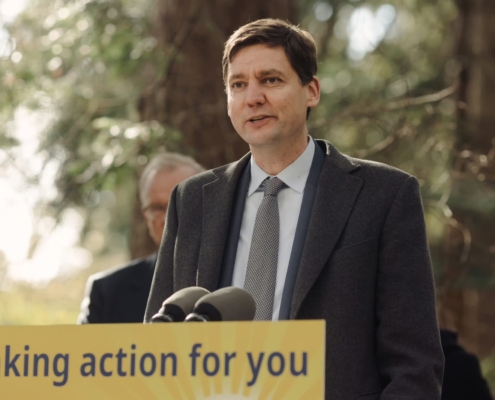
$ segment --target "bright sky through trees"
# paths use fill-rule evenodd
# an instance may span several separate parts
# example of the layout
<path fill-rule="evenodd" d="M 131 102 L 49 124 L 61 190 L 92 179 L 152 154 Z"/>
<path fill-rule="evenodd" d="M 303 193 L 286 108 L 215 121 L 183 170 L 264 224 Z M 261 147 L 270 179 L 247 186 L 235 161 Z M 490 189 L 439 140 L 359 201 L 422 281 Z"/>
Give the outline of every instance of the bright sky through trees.
<path fill-rule="evenodd" d="M 0 151 L 0 190 L 0 249 L 9 264 L 8 276 L 13 279 L 41 283 L 49 280 L 69 269 L 87 267 L 91 261 L 90 252 L 78 246 L 80 232 L 83 226 L 82 217 L 74 210 L 70 209 L 63 213 L 61 221 L 57 226 L 53 217 L 45 216 L 40 218 L 36 208 L 40 201 L 48 201 L 57 195 L 53 182 L 58 165 L 52 165 L 43 169 L 43 173 L 38 175 L 47 156 L 38 153 L 39 135 L 47 124 L 50 116 L 42 112 L 31 111 L 24 107 L 19 107 L 15 113 L 14 119 L 10 123 L 9 130 L 13 131 L 20 144 L 7 153 Z M 7 31 L 3 28 L 4 24 L 13 20 L 24 8 L 26 4 L 25 0 L 2 0 L 0 4 L 0 58 L 11 57 L 13 62 L 18 62 L 22 56 L 13 48 Z M 22 162 L 13 163 L 9 158 L 13 156 Z M 33 177 L 37 177 L 37 182 L 30 182 Z M 35 232 L 38 239 L 34 239 Z"/>

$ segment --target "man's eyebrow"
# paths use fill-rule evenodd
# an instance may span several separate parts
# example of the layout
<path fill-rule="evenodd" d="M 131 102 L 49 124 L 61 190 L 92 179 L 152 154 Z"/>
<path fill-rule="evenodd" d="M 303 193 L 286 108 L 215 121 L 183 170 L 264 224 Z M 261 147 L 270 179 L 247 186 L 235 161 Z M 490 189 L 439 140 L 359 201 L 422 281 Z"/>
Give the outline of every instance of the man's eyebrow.
<path fill-rule="evenodd" d="M 273 75 L 284 76 L 284 74 L 280 70 L 273 68 L 272 69 L 264 70 L 260 71 L 257 75 L 260 77 L 264 77 Z"/>
<path fill-rule="evenodd" d="M 230 81 L 240 79 L 244 77 L 244 74 L 242 73 L 237 73 L 235 74 L 229 75 L 228 77 L 228 81 Z"/>
<path fill-rule="evenodd" d="M 271 68 L 273 69 L 262 70 L 256 74 L 259 78 L 263 78 L 269 76 L 275 75 L 280 76 L 284 76 L 283 72 L 275 68 Z M 234 80 L 241 79 L 245 77 L 245 73 L 238 73 L 228 76 L 228 81 L 230 82 Z"/>

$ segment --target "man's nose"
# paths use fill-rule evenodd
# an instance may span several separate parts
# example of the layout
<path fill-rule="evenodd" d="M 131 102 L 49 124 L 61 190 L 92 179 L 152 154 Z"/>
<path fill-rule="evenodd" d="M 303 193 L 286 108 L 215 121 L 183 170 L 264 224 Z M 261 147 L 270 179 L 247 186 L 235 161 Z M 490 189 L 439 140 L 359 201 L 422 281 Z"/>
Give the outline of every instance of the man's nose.
<path fill-rule="evenodd" d="M 246 99 L 246 103 L 250 106 L 255 106 L 264 104 L 266 99 L 265 98 L 265 94 L 262 87 L 257 83 L 250 83 L 247 88 Z"/>

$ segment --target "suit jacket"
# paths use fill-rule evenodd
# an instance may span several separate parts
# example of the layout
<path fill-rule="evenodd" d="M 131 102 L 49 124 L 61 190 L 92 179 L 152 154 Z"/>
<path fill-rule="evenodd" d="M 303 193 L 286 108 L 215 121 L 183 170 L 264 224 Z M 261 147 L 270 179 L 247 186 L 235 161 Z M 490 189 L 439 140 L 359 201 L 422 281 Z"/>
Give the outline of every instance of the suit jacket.
<path fill-rule="evenodd" d="M 443 359 L 436 316 L 434 286 L 419 188 L 416 179 L 392 167 L 369 161 L 354 159 L 341 154 L 327 141 L 315 141 L 325 152 L 325 158 L 318 180 L 316 195 L 293 293 L 290 319 L 326 319 L 326 398 L 334 400 L 411 399 L 439 400 L 442 381 Z M 212 290 L 217 290 L 237 185 L 243 169 L 249 161 L 250 153 L 239 161 L 195 176 L 178 185 L 171 195 L 165 231 L 159 254 L 146 314 L 147 322 L 160 307 L 162 301 L 179 289 L 196 285 Z"/>
<path fill-rule="evenodd" d="M 443 385 L 442 390 L 442 400 L 493 400 L 487 383 L 483 377 L 477 357 L 475 355 L 467 353 L 457 342 L 457 334 L 451 331 L 442 329 L 440 333 L 442 345 L 445 357 L 445 368 Z"/>
<path fill-rule="evenodd" d="M 92 323 L 142 323 L 143 321 L 157 257 L 156 253 L 146 258 L 133 261 L 128 265 L 93 275 L 88 280 L 85 295 L 78 320 L 79 324 Z"/>

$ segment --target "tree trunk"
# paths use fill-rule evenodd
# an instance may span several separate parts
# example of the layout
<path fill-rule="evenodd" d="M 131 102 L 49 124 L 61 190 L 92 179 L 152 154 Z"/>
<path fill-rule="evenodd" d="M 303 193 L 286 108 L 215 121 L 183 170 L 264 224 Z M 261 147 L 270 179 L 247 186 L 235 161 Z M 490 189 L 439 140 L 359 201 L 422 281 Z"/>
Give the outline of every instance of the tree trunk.
<path fill-rule="evenodd" d="M 239 27 L 248 22 L 267 17 L 278 18 L 295 22 L 295 8 L 293 0 L 254 0 L 241 2 L 221 0 L 158 0 L 157 4 L 155 33 L 161 48 L 165 49 L 168 64 L 160 77 L 143 93 L 139 103 L 140 120 L 155 120 L 179 130 L 182 135 L 182 140 L 177 150 L 191 155 L 206 168 L 213 168 L 237 160 L 248 151 L 248 147 L 234 131 L 227 114 L 226 96 L 224 90 L 221 64 L 224 42 Z M 145 255 L 154 250 L 154 245 L 147 233 L 146 226 L 141 216 L 138 199 L 134 208 L 130 248 L 131 258 Z"/>
<path fill-rule="evenodd" d="M 449 319 L 457 329 L 463 342 L 472 351 L 485 356 L 495 345 L 495 310 L 485 302 L 495 303 L 495 290 L 493 278 L 495 271 L 495 110 L 495 2 L 491 0 L 458 0 L 461 22 L 458 53 L 461 64 L 458 122 L 458 134 L 455 152 L 455 162 L 452 180 L 452 193 L 449 203 L 452 215 L 446 248 L 447 271 L 444 275 L 443 293 L 440 299 L 441 321 L 445 322 Z"/>

